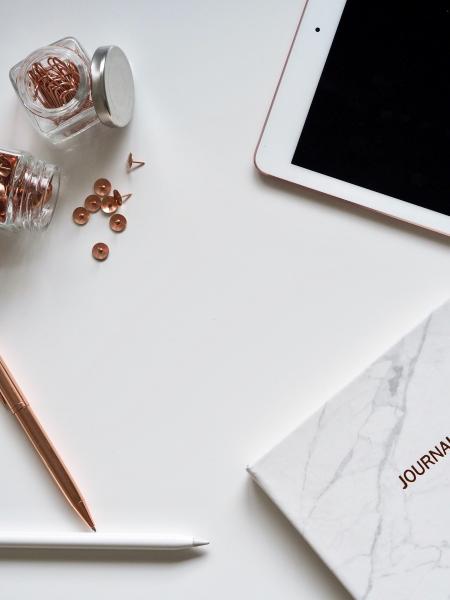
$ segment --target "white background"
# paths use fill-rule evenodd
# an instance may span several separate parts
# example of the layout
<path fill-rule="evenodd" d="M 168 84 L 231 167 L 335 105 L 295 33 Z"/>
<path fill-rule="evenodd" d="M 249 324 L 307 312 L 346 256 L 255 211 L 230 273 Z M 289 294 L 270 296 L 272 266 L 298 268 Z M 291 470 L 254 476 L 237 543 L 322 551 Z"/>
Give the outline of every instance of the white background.
<path fill-rule="evenodd" d="M 0 353 L 4 356 L 84 492 L 100 530 L 189 532 L 212 539 L 211 548 L 196 555 L 143 557 L 65 554 L 0 553 L 0 596 L 3 600 L 148 599 L 345 599 L 349 596 L 249 478 L 244 467 L 259 457 L 450 294 L 449 245 L 445 239 L 292 186 L 262 179 L 253 169 L 252 154 L 303 4 L 292 0 L 191 0 L 139 2 L 2 2 L 2 35 L 0 105 L 1 145 L 28 149 L 61 165 L 65 169 L 60 204 L 50 229 L 43 235 L 0 235 Z M 124 132 L 96 128 L 65 149 L 53 149 L 32 130 L 8 82 L 8 68 L 37 47 L 69 34 L 76 36 L 91 54 L 98 45 L 114 43 L 124 47 L 132 62 L 136 80 L 137 105 L 133 125 Z M 0 529 L 82 531 L 83 527 L 62 498 L 7 411 L 0 414 Z M 114 235 L 101 214 L 82 229 L 72 224 L 71 213 L 90 191 L 94 179 L 108 176 L 121 191 L 135 194 L 124 209 L 130 225 L 124 234 Z M 110 260 L 97 264 L 90 256 L 91 245 L 100 240 L 111 246 Z M 124 165 L 129 150 L 149 164 L 128 176 Z"/>

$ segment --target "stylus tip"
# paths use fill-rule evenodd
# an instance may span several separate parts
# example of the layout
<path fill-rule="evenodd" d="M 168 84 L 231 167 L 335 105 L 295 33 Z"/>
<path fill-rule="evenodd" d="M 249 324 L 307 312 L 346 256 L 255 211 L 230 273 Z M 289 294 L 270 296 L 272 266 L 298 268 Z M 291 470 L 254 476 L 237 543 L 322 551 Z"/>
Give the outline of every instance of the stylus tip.
<path fill-rule="evenodd" d="M 195 539 L 193 541 L 193 546 L 195 547 L 209 545 L 210 542 L 205 540 Z"/>

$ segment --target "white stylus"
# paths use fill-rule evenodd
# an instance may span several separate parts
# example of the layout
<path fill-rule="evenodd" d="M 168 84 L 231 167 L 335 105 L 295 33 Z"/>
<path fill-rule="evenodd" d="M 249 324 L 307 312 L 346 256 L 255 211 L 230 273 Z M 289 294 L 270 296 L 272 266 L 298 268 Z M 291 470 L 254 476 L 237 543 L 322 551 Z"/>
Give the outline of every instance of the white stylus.
<path fill-rule="evenodd" d="M 86 533 L 59 533 L 55 534 L 43 533 L 0 533 L 0 549 L 50 549 L 103 550 L 129 550 L 133 551 L 158 550 L 185 550 L 200 546 L 209 545 L 208 541 L 186 536 L 173 536 L 138 534 Z"/>

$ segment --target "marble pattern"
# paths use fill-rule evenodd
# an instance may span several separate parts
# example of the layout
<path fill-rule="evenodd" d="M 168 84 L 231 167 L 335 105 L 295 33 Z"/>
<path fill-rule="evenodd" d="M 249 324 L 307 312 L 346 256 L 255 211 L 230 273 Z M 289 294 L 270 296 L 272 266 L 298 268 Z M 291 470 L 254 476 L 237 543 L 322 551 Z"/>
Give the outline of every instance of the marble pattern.
<path fill-rule="evenodd" d="M 450 453 L 442 457 L 404 490 L 399 477 L 421 457 L 450 435 L 450 302 L 436 311 L 281 443 L 248 470 L 344 584 L 354 598 L 365 600 L 450 600 Z"/>

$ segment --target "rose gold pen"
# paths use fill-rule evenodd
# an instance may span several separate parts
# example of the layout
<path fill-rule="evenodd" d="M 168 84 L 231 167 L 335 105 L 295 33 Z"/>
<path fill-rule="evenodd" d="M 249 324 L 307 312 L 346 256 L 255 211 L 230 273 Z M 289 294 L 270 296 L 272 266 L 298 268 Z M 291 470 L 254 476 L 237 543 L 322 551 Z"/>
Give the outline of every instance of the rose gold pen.
<path fill-rule="evenodd" d="M 16 418 L 41 458 L 50 473 L 64 495 L 77 513 L 88 526 L 95 531 L 95 526 L 86 504 L 69 472 L 57 453 L 30 407 L 22 392 L 1 358 L 0 359 L 0 399 Z"/>

